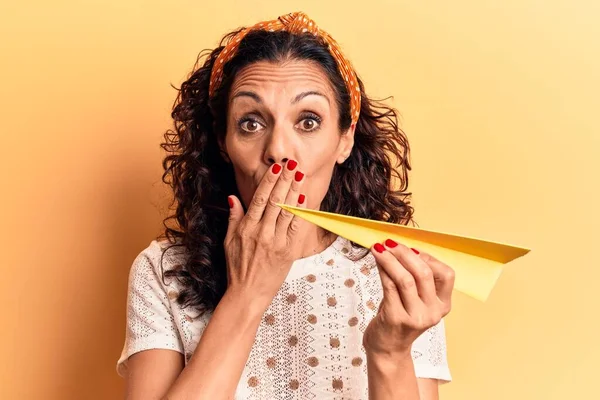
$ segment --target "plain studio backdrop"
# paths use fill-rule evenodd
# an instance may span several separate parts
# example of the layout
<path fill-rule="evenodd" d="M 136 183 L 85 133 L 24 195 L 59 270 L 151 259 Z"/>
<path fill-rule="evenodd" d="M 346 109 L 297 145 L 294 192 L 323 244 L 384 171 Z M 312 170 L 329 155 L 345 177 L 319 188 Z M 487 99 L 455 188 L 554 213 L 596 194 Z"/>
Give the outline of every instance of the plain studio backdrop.
<path fill-rule="evenodd" d="M 423 227 L 529 247 L 534 251 L 506 267 L 486 304 L 455 292 L 452 312 L 447 318 L 448 357 L 454 381 L 440 389 L 443 400 L 559 399 L 590 398 L 597 392 L 599 352 L 598 335 L 600 264 L 598 260 L 600 141 L 598 117 L 600 85 L 600 7 L 598 1 L 466 0 L 417 2 L 400 0 L 340 1 L 246 1 L 36 0 L 23 2 L 5 1 L 0 5 L 0 113 L 2 190 L 0 302 L 3 316 L 0 331 L 0 399 L 120 399 L 124 384 L 114 370 L 124 339 L 127 274 L 134 258 L 159 231 L 169 196 L 160 182 L 162 153 L 159 147 L 163 132 L 170 127 L 170 111 L 176 92 L 170 85 L 180 86 L 203 48 L 214 48 L 224 32 L 301 9 L 336 38 L 358 71 L 372 97 L 395 96 L 388 102 L 398 108 L 412 147 L 413 172 L 409 175 L 418 224 Z"/>

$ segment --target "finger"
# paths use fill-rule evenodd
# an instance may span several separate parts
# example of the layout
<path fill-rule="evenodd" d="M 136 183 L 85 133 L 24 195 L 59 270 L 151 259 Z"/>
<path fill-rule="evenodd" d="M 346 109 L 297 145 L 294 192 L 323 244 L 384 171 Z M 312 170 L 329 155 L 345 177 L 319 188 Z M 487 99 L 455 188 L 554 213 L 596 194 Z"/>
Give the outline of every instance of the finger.
<path fill-rule="evenodd" d="M 243 207 L 241 203 L 237 197 L 233 195 L 228 196 L 228 200 L 230 211 L 226 236 L 226 240 L 230 238 L 231 236 L 236 230 L 244 215 Z"/>
<path fill-rule="evenodd" d="M 281 173 L 282 167 L 281 165 L 276 163 L 266 172 L 255 192 L 246 214 L 247 219 L 253 223 L 258 223 L 262 217 L 270 195 Z"/>
<path fill-rule="evenodd" d="M 453 291 L 455 279 L 455 273 L 453 269 L 429 254 L 420 251 L 420 258 L 424 260 L 429 265 L 433 272 L 436 289 L 438 298 L 448 306 L 448 312 L 451 305 L 452 290 Z"/>
<path fill-rule="evenodd" d="M 428 264 L 423 260 L 411 249 L 388 238 L 385 242 L 386 247 L 410 273 L 414 277 L 419 296 L 426 305 L 439 305 L 439 300 L 437 297 L 436 289 L 432 271 Z"/>
<path fill-rule="evenodd" d="M 292 243 L 298 236 L 300 231 L 302 231 L 306 226 L 308 222 L 300 217 L 294 215 L 289 224 L 287 229 L 287 233 L 286 237 L 287 243 Z M 297 207 L 302 208 L 307 208 L 308 202 L 304 194 L 299 194 L 297 201 Z"/>
<path fill-rule="evenodd" d="M 295 160 L 288 160 L 279 177 L 279 178 L 271 192 L 265 209 L 262 221 L 264 222 L 264 226 L 271 226 L 275 233 L 275 226 L 279 215 L 282 210 L 277 204 L 284 202 L 289 191 L 293 180 L 297 163 Z"/>
<path fill-rule="evenodd" d="M 376 263 L 378 269 L 383 291 L 383 298 L 384 308 L 387 310 L 393 310 L 393 314 L 399 317 L 407 317 L 408 314 L 402 302 L 400 294 L 396 285 L 392 279 L 387 273 L 383 267 L 378 263 Z"/>
<path fill-rule="evenodd" d="M 414 277 L 411 274 L 399 261 L 393 254 L 387 251 L 385 247 L 378 243 L 372 247 L 372 252 L 375 257 L 377 262 L 393 281 L 397 287 L 404 307 L 408 314 L 413 315 L 423 309 L 425 306 L 419 296 Z"/>
<path fill-rule="evenodd" d="M 294 177 L 286 197 L 285 200 L 285 204 L 297 206 L 300 198 L 300 189 L 304 181 L 304 174 L 300 170 L 296 170 Z M 294 214 L 282 208 L 277 219 L 275 231 L 276 236 L 279 237 L 281 232 L 287 232 L 290 224 L 293 218 L 294 218 Z M 304 196 L 303 205 L 305 202 L 305 198 Z"/>

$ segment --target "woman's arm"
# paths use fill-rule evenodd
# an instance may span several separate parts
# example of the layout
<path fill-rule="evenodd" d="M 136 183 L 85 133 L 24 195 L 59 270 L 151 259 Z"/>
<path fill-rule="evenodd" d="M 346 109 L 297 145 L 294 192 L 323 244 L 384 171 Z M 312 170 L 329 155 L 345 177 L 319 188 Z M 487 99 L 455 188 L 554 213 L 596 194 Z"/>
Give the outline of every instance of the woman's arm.
<path fill-rule="evenodd" d="M 144 400 L 142 399 L 155 400 L 162 399 L 180 374 L 184 367 L 184 359 L 182 354 L 173 350 L 159 349 L 143 350 L 129 357 L 127 364 L 127 373 L 125 374 L 126 386 L 125 399 L 130 400 Z"/>
<path fill-rule="evenodd" d="M 438 381 L 437 379 L 429 378 L 417 378 L 417 382 L 419 391 L 419 398 L 422 400 L 439 400 Z"/>
<path fill-rule="evenodd" d="M 383 298 L 376 317 L 371 320 L 363 337 L 363 343 L 367 353 L 367 362 L 370 400 L 379 400 L 397 398 L 409 400 L 428 400 L 437 398 L 437 390 L 432 390 L 431 383 L 418 384 L 411 354 L 413 343 L 426 331 L 441 322 L 443 317 L 448 314 L 451 308 L 451 296 L 454 283 L 454 271 L 448 266 L 429 255 L 387 239 L 384 246 L 378 243 L 373 246 L 373 250 L 379 271 L 383 290 Z"/>
<path fill-rule="evenodd" d="M 381 356 L 367 354 L 368 382 L 370 400 L 390 400 L 394 399 L 413 400 L 438 400 L 439 398 L 437 381 L 433 379 L 416 378 L 413 362 L 410 352 L 408 352 L 402 356 L 386 359 Z"/>
<path fill-rule="evenodd" d="M 262 307 L 254 307 L 250 301 L 239 295 L 227 292 L 215 310 L 188 365 L 183 369 L 183 358 L 180 353 L 167 350 L 150 350 L 141 352 L 130 357 L 128 367 L 127 400 L 147 399 L 209 399 L 232 398 L 251 349 L 263 312 Z"/>
<path fill-rule="evenodd" d="M 277 163 L 266 172 L 245 214 L 240 200 L 234 196 L 229 196 L 230 214 L 227 234 L 224 243 L 227 266 L 227 291 L 214 311 L 189 363 L 182 369 L 182 360 L 172 354 L 157 350 L 148 350 L 147 355 L 132 356 L 133 363 L 129 362 L 128 399 L 161 399 L 165 400 L 194 399 L 229 399 L 233 397 L 252 347 L 262 316 L 284 281 L 294 260 L 300 258 L 298 246 L 293 246 L 301 237 L 305 237 L 307 223 L 290 213 L 283 213 L 277 204 L 286 198 L 286 203 L 306 208 L 306 203 L 297 204 L 303 175 L 298 179 L 294 178 L 297 164 L 290 159 L 285 170 Z"/>
<path fill-rule="evenodd" d="M 411 355 L 409 351 L 398 356 L 389 357 L 384 355 L 376 355 L 367 351 L 367 364 L 368 376 L 369 400 L 390 400 L 394 399 L 413 400 L 419 400 L 419 396 L 418 387 Z"/>
<path fill-rule="evenodd" d="M 232 399 L 254 342 L 261 318 L 268 304 L 264 305 L 258 305 L 246 296 L 228 291 L 219 303 L 189 363 L 179 376 L 165 397 L 170 400 L 187 399 Z"/>

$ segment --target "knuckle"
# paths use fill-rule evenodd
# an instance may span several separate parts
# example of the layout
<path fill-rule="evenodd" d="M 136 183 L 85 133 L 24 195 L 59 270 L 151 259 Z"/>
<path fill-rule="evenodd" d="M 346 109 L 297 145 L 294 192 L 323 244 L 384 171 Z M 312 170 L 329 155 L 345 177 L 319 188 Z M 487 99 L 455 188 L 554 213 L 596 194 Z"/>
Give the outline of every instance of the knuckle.
<path fill-rule="evenodd" d="M 258 234 L 256 238 L 257 242 L 264 246 L 265 245 L 269 245 L 273 243 L 273 235 L 265 230 L 266 229 L 262 229 Z"/>
<path fill-rule="evenodd" d="M 443 317 L 449 314 L 452 308 L 450 303 L 448 302 L 449 303 L 444 303 L 442 307 L 442 317 Z"/>
<path fill-rule="evenodd" d="M 416 316 L 412 318 L 411 324 L 413 328 L 419 330 L 423 330 L 425 325 L 425 316 L 421 313 L 420 313 L 416 315 Z"/>
<path fill-rule="evenodd" d="M 419 279 L 426 280 L 431 279 L 433 275 L 432 270 L 429 268 L 420 268 L 416 273 Z"/>
<path fill-rule="evenodd" d="M 241 221 L 238 226 L 236 232 L 240 236 L 244 234 L 248 231 L 247 220 L 245 217 L 244 220 Z"/>
<path fill-rule="evenodd" d="M 262 238 L 257 241 L 257 248 L 268 249 L 272 244 L 273 243 L 265 238 Z"/>
<path fill-rule="evenodd" d="M 293 214 L 287 210 L 283 209 L 281 209 L 280 212 L 280 216 L 284 218 L 283 219 L 287 220 L 293 218 L 294 214 Z"/>
<path fill-rule="evenodd" d="M 236 235 L 240 241 L 245 242 L 252 242 L 256 240 L 256 235 L 254 235 L 252 231 L 246 227 L 242 228 L 236 232 Z"/>
<path fill-rule="evenodd" d="M 393 282 L 389 281 L 385 281 L 382 285 L 382 287 L 384 291 L 393 292 L 397 292 L 397 287 Z"/>
<path fill-rule="evenodd" d="M 455 278 L 455 272 L 452 268 L 448 267 L 447 268 L 443 275 L 444 280 L 451 282 L 454 282 Z"/>
<path fill-rule="evenodd" d="M 269 238 L 265 235 L 264 234 L 260 234 L 256 239 L 256 241 L 259 245 L 264 246 L 265 246 L 270 242 Z"/>
<path fill-rule="evenodd" d="M 267 176 L 266 181 L 272 184 L 274 184 L 279 178 L 279 176 L 275 174 L 271 173 L 268 173 Z"/>
<path fill-rule="evenodd" d="M 256 193 L 253 198 L 252 202 L 255 206 L 259 207 L 263 207 L 266 203 L 267 202 L 267 198 L 264 194 L 260 193 Z"/>
<path fill-rule="evenodd" d="M 301 223 L 297 218 L 293 218 L 289 226 L 289 230 L 294 233 L 298 232 L 300 228 Z"/>
<path fill-rule="evenodd" d="M 433 262 L 435 261 L 428 253 L 422 252 L 421 252 L 420 256 L 422 260 L 426 262 L 427 263 Z"/>
<path fill-rule="evenodd" d="M 436 324 L 437 323 L 436 318 L 436 313 L 434 312 L 430 312 L 421 314 L 417 322 L 417 325 L 420 330 L 426 330 L 430 328 Z"/>
<path fill-rule="evenodd" d="M 236 236 L 237 236 L 238 241 L 243 245 L 249 244 L 252 243 L 252 236 L 247 233 L 248 232 L 238 232 Z"/>
<path fill-rule="evenodd" d="M 275 249 L 275 253 L 281 258 L 286 259 L 290 253 L 289 254 L 289 249 L 286 247 L 278 247 Z"/>
<path fill-rule="evenodd" d="M 280 196 L 276 195 L 273 195 L 269 197 L 269 206 L 276 207 L 278 207 L 277 204 L 282 203 L 282 200 Z"/>
<path fill-rule="evenodd" d="M 414 278 L 411 276 L 405 276 L 400 279 L 400 284 L 402 289 L 404 290 L 408 290 L 413 289 L 416 285 Z"/>
<path fill-rule="evenodd" d="M 283 173 L 280 175 L 279 179 L 283 181 L 287 182 L 291 181 L 292 177 L 294 174 L 294 172 L 290 172 L 287 168 L 285 168 Z"/>

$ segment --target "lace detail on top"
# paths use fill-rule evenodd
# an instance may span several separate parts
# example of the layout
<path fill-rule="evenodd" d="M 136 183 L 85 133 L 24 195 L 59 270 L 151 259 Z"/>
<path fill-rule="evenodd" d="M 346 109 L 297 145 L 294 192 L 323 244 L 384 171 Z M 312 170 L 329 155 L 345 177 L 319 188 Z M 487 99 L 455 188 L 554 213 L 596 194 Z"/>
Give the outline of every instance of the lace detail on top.
<path fill-rule="evenodd" d="M 362 342 L 364 331 L 376 313 L 382 297 L 381 283 L 373 255 L 365 249 L 353 249 L 346 239 L 339 237 L 321 253 L 295 261 L 287 277 L 263 317 L 236 392 L 235 399 L 368 399 L 366 354 Z M 177 280 L 162 280 L 160 261 L 166 244 L 153 241 L 135 260 L 130 271 L 126 338 L 122 353 L 117 365 L 119 375 L 126 374 L 127 358 L 139 351 L 150 349 L 171 349 L 184 354 L 187 365 L 210 319 L 210 312 L 199 318 L 196 312 L 181 307 L 176 301 L 179 289 Z M 438 379 L 442 383 L 450 381 L 451 377 L 447 362 L 444 320 L 426 331 L 412 345 L 412 356 L 417 377 Z M 165 269 L 182 262 L 183 254 L 173 254 L 169 249 L 162 264 Z"/>

